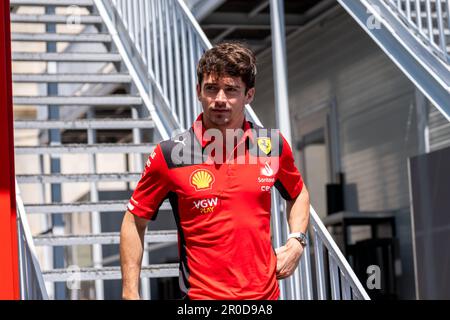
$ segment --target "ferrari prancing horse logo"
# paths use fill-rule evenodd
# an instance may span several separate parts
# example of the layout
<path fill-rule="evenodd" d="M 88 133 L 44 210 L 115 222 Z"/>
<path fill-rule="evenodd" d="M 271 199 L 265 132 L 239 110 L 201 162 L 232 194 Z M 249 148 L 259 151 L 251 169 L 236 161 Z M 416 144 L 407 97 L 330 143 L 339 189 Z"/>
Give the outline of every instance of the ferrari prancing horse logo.
<path fill-rule="evenodd" d="M 257 138 L 257 142 L 258 146 L 262 152 L 264 152 L 267 156 L 271 151 L 271 147 L 272 149 L 271 142 L 270 138 L 266 137 L 262 137 L 264 138 Z"/>

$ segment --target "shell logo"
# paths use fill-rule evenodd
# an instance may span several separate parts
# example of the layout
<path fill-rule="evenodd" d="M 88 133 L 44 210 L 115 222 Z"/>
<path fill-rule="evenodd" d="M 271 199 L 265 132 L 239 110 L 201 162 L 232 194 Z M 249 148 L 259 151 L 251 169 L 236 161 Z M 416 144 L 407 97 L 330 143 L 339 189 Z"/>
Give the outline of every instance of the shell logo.
<path fill-rule="evenodd" d="M 207 170 L 203 169 L 200 169 L 195 171 L 191 174 L 190 181 L 191 184 L 196 190 L 197 191 L 210 189 L 215 180 L 213 175 Z"/>

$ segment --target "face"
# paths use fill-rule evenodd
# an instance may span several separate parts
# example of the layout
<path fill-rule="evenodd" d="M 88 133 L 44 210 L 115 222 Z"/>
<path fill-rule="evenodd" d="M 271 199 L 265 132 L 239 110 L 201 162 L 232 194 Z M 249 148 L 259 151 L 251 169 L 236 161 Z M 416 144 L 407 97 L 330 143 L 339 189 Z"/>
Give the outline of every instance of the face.
<path fill-rule="evenodd" d="M 197 85 L 197 92 L 198 98 L 202 105 L 204 114 L 203 119 L 207 128 L 230 129 L 236 129 L 241 127 L 243 123 L 245 105 L 251 103 L 256 89 L 252 88 L 246 92 L 246 86 L 240 77 L 235 77 L 227 76 L 217 77 L 211 74 L 204 76 L 202 85 Z"/>

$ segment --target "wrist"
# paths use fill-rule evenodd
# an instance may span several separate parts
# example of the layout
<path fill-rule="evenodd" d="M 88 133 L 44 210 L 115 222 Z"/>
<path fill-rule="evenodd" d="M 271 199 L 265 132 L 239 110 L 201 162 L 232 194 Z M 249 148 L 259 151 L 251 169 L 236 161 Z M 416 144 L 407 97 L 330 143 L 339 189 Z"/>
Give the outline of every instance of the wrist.
<path fill-rule="evenodd" d="M 307 240 L 307 236 L 305 233 L 301 232 L 293 232 L 295 233 L 290 233 L 288 236 L 288 240 L 293 238 L 294 239 L 298 242 L 300 243 L 303 248 L 307 246 L 308 242 Z"/>
<path fill-rule="evenodd" d="M 286 243 L 287 247 L 292 248 L 296 250 L 303 251 L 304 247 L 298 240 L 299 239 L 293 238 L 289 238 Z"/>

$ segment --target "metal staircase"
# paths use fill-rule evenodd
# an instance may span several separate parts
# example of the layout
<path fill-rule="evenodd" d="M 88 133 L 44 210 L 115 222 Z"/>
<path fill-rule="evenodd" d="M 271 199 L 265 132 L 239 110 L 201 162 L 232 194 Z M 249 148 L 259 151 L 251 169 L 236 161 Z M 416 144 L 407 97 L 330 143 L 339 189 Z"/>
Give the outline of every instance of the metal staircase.
<path fill-rule="evenodd" d="M 359 1 L 347 0 L 337 0 L 345 9 L 373 39 L 390 58 L 405 74 L 424 95 L 429 99 L 448 121 L 450 120 L 450 2 L 446 0 L 363 0 Z"/>
<path fill-rule="evenodd" d="M 46 71 L 38 74 L 13 74 L 14 83 L 34 83 L 46 85 L 47 95 L 14 96 L 15 110 L 29 106 L 47 110 L 44 118 L 14 121 L 16 131 L 34 129 L 39 133 L 36 145 L 23 145 L 16 143 L 16 156 L 34 155 L 46 169 L 33 174 L 17 174 L 17 180 L 22 190 L 28 184 L 37 185 L 41 190 L 41 202 L 22 205 L 22 198 L 18 195 L 20 226 L 24 225 L 21 246 L 32 258 L 21 264 L 22 274 L 30 274 L 35 276 L 22 276 L 23 288 L 32 288 L 31 292 L 24 291 L 22 297 L 26 299 L 46 298 L 47 294 L 41 283 L 62 282 L 74 280 L 74 270 L 65 265 L 56 265 L 40 274 L 40 266 L 36 264 L 34 245 L 46 248 L 61 258 L 61 246 L 92 245 L 92 266 L 76 270 L 76 280 L 82 281 L 95 280 L 96 298 L 103 299 L 103 280 L 120 279 L 120 268 L 102 266 L 102 245 L 119 243 L 119 233 L 102 232 L 100 216 L 102 212 L 125 211 L 126 200 L 99 201 L 99 183 L 119 181 L 125 183 L 135 182 L 139 179 L 142 166 L 156 141 L 169 138 L 175 131 L 189 127 L 200 108 L 195 95 L 195 66 L 202 52 L 212 46 L 182 0 L 11 0 L 11 6 L 45 6 L 45 14 L 39 15 L 12 14 L 12 22 L 31 23 L 45 23 L 48 32 L 41 34 L 12 33 L 14 41 L 28 42 L 43 41 L 47 43 L 46 52 L 13 52 L 13 60 L 47 62 Z M 368 295 L 312 207 L 311 208 L 310 243 L 294 276 L 280 282 L 281 299 L 368 299 Z M 94 25 L 89 33 L 65 34 L 56 31 L 54 25 L 67 23 L 68 17 L 54 11 L 54 6 L 78 6 L 87 8 L 88 14 L 76 18 L 80 25 Z M 148 264 L 148 256 L 145 252 L 142 273 L 141 294 L 144 299 L 149 299 L 149 277 L 178 277 L 178 264 Z M 284 245 L 287 232 L 285 205 L 277 194 L 273 193 L 273 217 L 274 247 Z M 69 234 L 65 232 L 62 215 L 70 216 L 90 212 L 91 234 Z M 50 233 L 34 236 L 32 240 L 26 219 L 39 214 L 51 215 L 53 228 Z M 117 172 L 100 173 L 97 169 L 100 154 L 113 154 L 119 159 L 126 157 L 129 165 Z M 65 155 L 78 154 L 88 157 L 89 172 L 64 173 L 61 169 Z M 101 44 L 105 50 L 97 52 L 85 51 L 73 52 L 70 45 L 64 52 L 56 52 L 54 42 Z M 148 231 L 145 237 L 145 243 L 173 243 L 177 241 L 176 230 Z M 63 201 L 61 189 L 72 184 L 88 185 L 82 201 Z M 58 63 L 94 63 L 91 72 L 59 72 Z M 125 131 L 113 142 L 98 142 L 104 129 Z M 59 95 L 59 85 L 79 83 L 71 95 Z M 249 105 L 247 108 L 248 117 L 256 123 L 261 124 Z M 109 118 L 98 118 L 97 111 L 110 109 Z M 160 210 L 167 211 L 171 208 L 165 202 Z M 61 288 L 55 287 L 54 299 Z M 65 133 L 70 143 L 63 143 Z"/>
<path fill-rule="evenodd" d="M 125 211 L 126 200 L 98 201 L 98 182 L 135 182 L 139 179 L 146 156 L 152 151 L 154 144 L 149 141 L 142 141 L 142 130 L 155 129 L 155 123 L 148 113 L 140 95 L 136 94 L 132 78 L 123 63 L 123 59 L 114 47 L 111 34 L 103 32 L 102 19 L 96 12 L 93 1 L 12 1 L 11 6 L 42 6 L 47 10 L 53 6 L 79 6 L 87 9 L 89 13 L 76 17 L 61 13 L 35 15 L 15 13 L 11 15 L 12 23 L 30 24 L 45 23 L 47 31 L 53 26 L 68 24 L 69 19 L 76 18 L 79 25 L 95 25 L 94 31 L 73 34 L 52 32 L 40 33 L 12 33 L 12 41 L 23 43 L 34 43 L 45 42 L 47 48 L 57 43 L 80 44 L 96 44 L 106 48 L 105 52 L 75 51 L 70 50 L 49 52 L 13 52 L 12 58 L 13 62 L 46 62 L 46 70 L 41 73 L 14 73 L 13 78 L 15 89 L 21 90 L 17 84 L 31 84 L 44 85 L 51 94 L 27 96 L 14 95 L 15 110 L 19 112 L 21 108 L 33 107 L 48 110 L 48 117 L 39 119 L 15 120 L 14 127 L 20 137 L 20 130 L 35 130 L 39 132 L 37 145 L 23 145 L 16 143 L 16 157 L 31 156 L 43 162 L 58 161 L 62 166 L 66 154 L 88 155 L 90 164 L 89 172 L 64 173 L 56 168 L 31 174 L 18 174 L 17 181 L 21 187 L 29 184 L 40 185 L 42 189 L 51 184 L 51 198 L 43 196 L 40 203 L 26 203 L 22 208 L 27 215 L 75 215 L 85 212 L 91 212 L 92 235 L 68 234 L 54 227 L 51 233 L 34 237 L 34 246 L 52 248 L 67 246 L 92 245 L 94 264 L 89 268 L 81 268 L 76 276 L 79 281 L 96 280 L 96 298 L 103 298 L 103 279 L 121 279 L 119 267 L 102 267 L 102 244 L 119 244 L 119 233 L 101 233 L 101 212 Z M 97 173 L 99 154 L 114 154 L 119 158 L 129 155 L 132 159 L 130 168 L 119 172 Z M 90 183 L 90 188 L 84 190 L 90 195 L 90 201 L 65 202 L 61 193 L 63 188 L 78 188 L 67 186 L 81 183 Z M 145 259 L 142 277 L 178 276 L 178 265 L 148 265 L 148 255 Z M 41 272 L 46 282 L 61 282 L 74 278 L 74 272 L 66 265 Z M 176 242 L 176 230 L 147 232 L 146 243 Z M 57 63 L 82 63 L 92 66 L 93 72 L 74 73 L 60 73 Z M 114 143 L 98 143 L 95 138 L 102 135 L 102 130 L 122 130 L 122 140 Z M 62 143 L 61 136 L 72 131 L 89 137 L 77 143 Z M 98 109 L 119 110 L 116 114 L 109 112 L 110 117 L 99 118 L 94 115 Z M 71 85 L 74 92 L 70 95 L 61 95 L 57 87 L 62 85 Z M 94 90 L 99 85 L 103 87 L 110 85 L 111 90 L 99 93 Z M 113 94 L 113 88 L 124 88 L 128 94 Z M 46 138 L 45 131 L 50 135 L 59 135 L 57 139 Z M 70 117 L 70 109 L 81 110 Z M 142 287 L 148 291 L 148 284 L 143 279 Z M 161 210 L 170 210 L 169 206 L 164 205 Z M 109 64 L 109 72 L 104 71 Z M 144 293 L 144 299 L 150 297 Z M 55 292 L 52 297 L 58 298 Z"/>

